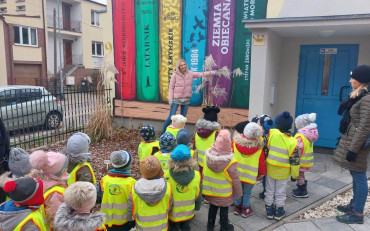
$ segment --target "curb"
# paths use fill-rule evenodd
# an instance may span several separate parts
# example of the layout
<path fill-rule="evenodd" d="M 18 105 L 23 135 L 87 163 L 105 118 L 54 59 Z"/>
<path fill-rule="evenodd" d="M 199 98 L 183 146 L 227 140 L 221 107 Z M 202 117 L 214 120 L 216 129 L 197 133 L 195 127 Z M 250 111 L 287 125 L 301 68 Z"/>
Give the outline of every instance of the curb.
<path fill-rule="evenodd" d="M 315 202 L 288 216 L 279 221 L 268 226 L 263 229 L 260 230 L 263 231 L 269 231 L 278 228 L 278 227 L 290 222 L 298 223 L 304 221 L 311 220 L 309 219 L 293 221 L 292 220 L 298 216 L 304 213 L 310 209 L 317 207 L 325 202 L 330 200 L 336 196 L 343 193 L 348 190 L 352 188 L 352 183 L 349 183 L 349 184 L 331 194 L 328 195 Z"/>

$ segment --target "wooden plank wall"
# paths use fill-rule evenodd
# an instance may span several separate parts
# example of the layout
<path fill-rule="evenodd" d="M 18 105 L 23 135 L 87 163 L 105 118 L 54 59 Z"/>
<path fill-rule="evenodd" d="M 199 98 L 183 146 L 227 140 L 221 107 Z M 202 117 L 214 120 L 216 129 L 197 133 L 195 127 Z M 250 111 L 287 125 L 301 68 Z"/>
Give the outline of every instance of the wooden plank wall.
<path fill-rule="evenodd" d="M 123 112 L 123 117 L 139 119 L 157 120 L 164 121 L 169 114 L 170 104 L 147 102 L 126 100 L 114 99 L 114 116 L 121 117 Z M 218 122 L 224 127 L 232 127 L 236 124 L 243 121 L 248 120 L 248 109 L 228 108 L 222 108 L 218 116 Z M 187 115 L 188 123 L 195 124 L 197 120 L 203 117 L 202 107 L 198 106 L 190 106 Z M 180 106 L 177 113 L 180 114 Z"/>

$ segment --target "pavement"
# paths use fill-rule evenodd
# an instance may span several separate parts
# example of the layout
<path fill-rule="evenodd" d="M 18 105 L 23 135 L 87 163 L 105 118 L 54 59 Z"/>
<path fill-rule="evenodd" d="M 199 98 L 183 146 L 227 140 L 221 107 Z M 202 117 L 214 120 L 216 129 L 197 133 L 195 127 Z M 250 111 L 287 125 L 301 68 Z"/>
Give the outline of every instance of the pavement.
<path fill-rule="evenodd" d="M 260 181 L 254 187 L 252 191 L 251 205 L 254 211 L 252 216 L 245 218 L 233 214 L 234 206 L 229 206 L 229 219 L 234 226 L 235 231 L 239 231 L 246 230 L 250 231 L 259 230 L 269 230 L 284 231 L 291 230 L 298 231 L 302 230 L 306 231 L 317 230 L 333 230 L 337 231 L 354 230 L 370 230 L 370 214 L 366 214 L 365 223 L 361 225 L 348 225 L 338 222 L 335 217 L 304 220 L 292 220 L 311 208 L 315 208 L 339 194 L 343 193 L 352 187 L 352 178 L 347 170 L 339 167 L 333 164 L 331 154 L 314 153 L 314 166 L 305 175 L 308 182 L 308 188 L 309 198 L 296 198 L 291 195 L 291 190 L 297 187 L 295 182 L 288 182 L 287 193 L 287 197 L 284 208 L 286 211 L 286 217 L 280 221 L 270 220 L 266 219 L 265 202 L 257 196 L 263 189 Z M 201 231 L 206 230 L 209 204 L 203 204 L 200 210 L 196 212 L 195 216 L 192 220 L 191 231 Z M 219 230 L 218 220 L 215 221 L 217 225 L 215 230 Z M 370 176 L 370 168 L 368 168 L 367 175 Z"/>

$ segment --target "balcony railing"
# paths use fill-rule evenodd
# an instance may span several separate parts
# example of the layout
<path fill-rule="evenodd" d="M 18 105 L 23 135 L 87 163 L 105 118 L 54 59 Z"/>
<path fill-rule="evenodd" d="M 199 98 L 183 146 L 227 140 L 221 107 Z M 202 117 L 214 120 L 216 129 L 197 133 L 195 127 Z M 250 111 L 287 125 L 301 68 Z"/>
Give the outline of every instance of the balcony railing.
<path fill-rule="evenodd" d="M 58 22 L 60 22 L 61 27 L 60 29 L 63 30 L 82 33 L 81 25 L 81 21 L 77 20 L 66 20 L 60 17 L 58 18 L 57 16 L 56 23 L 56 28 L 59 29 L 59 24 Z M 48 28 L 54 28 L 54 22 L 53 15 L 48 15 L 47 18 L 47 24 Z"/>
<path fill-rule="evenodd" d="M 83 58 L 82 54 L 73 54 L 72 57 L 72 61 L 73 65 L 82 65 L 83 63 Z"/>

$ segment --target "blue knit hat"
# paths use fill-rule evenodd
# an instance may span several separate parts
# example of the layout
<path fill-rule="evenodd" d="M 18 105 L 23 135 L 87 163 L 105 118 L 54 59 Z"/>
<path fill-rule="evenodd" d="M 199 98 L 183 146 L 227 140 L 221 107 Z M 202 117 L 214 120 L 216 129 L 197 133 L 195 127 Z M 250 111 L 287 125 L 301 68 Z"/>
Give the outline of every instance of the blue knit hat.
<path fill-rule="evenodd" d="M 162 134 L 159 140 L 160 151 L 163 153 L 168 153 L 172 151 L 176 146 L 176 140 L 174 136 L 174 135 L 169 132 L 164 132 L 166 133 Z"/>
<path fill-rule="evenodd" d="M 190 149 L 185 145 L 183 144 L 179 144 L 172 152 L 170 156 L 174 161 L 180 161 L 178 162 L 189 160 L 191 157 Z"/>
<path fill-rule="evenodd" d="M 177 144 L 183 144 L 187 145 L 190 141 L 190 134 L 188 130 L 184 129 L 180 129 L 177 134 Z"/>
<path fill-rule="evenodd" d="M 289 112 L 288 111 L 284 111 L 284 112 L 278 115 L 275 119 L 276 128 L 280 130 L 281 131 L 286 132 L 290 130 L 292 126 L 293 120 L 293 119 Z"/>
<path fill-rule="evenodd" d="M 118 150 L 120 151 L 115 151 L 111 153 L 110 158 L 112 164 L 114 168 L 127 169 L 129 169 L 131 165 L 132 159 L 132 157 L 130 153 L 126 151 L 122 150 Z"/>

